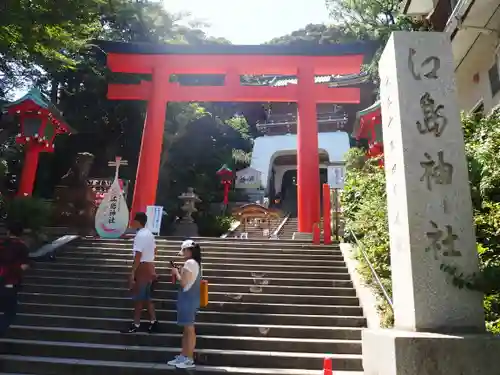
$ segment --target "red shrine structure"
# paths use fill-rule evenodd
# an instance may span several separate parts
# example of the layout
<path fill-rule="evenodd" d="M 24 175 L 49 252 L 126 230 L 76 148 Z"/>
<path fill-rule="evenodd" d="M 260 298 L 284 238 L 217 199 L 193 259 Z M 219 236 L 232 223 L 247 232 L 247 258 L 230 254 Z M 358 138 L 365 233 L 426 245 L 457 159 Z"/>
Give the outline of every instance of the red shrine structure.
<path fill-rule="evenodd" d="M 380 101 L 378 101 L 369 107 L 357 113 L 357 120 L 352 135 L 356 140 L 365 139 L 368 141 L 368 151 L 367 155 L 370 157 L 377 157 L 383 154 L 383 145 L 382 122 Z"/>
<path fill-rule="evenodd" d="M 147 111 L 140 152 L 131 212 L 145 211 L 147 205 L 155 205 L 166 112 L 168 102 L 297 102 L 297 203 L 299 232 L 312 233 L 313 225 L 320 222 L 320 185 L 317 112 L 316 107 L 318 103 L 358 104 L 360 100 L 360 89 L 356 87 L 330 87 L 314 83 L 317 75 L 347 75 L 360 73 L 365 54 L 369 48 L 366 43 L 359 43 L 342 45 L 294 46 L 257 45 L 253 46 L 213 45 L 192 46 L 186 45 L 156 45 L 107 42 L 100 42 L 100 46 L 107 54 L 107 64 L 111 72 L 148 75 L 152 78 L 136 84 L 125 84 L 111 83 L 108 87 L 108 98 L 114 100 L 141 100 L 147 102 Z M 297 77 L 297 84 L 280 87 L 256 86 L 241 84 L 243 75 L 285 75 Z M 198 74 L 225 75 L 223 86 L 184 86 L 170 79 L 175 75 L 194 75 Z"/>
<path fill-rule="evenodd" d="M 225 164 L 215 173 L 219 177 L 224 188 L 223 203 L 224 205 L 228 205 L 229 201 L 228 196 L 231 184 L 233 183 L 234 175 L 233 171 Z"/>
<path fill-rule="evenodd" d="M 55 137 L 59 134 L 70 134 L 72 131 L 63 118 L 61 112 L 52 104 L 48 98 L 35 88 L 29 91 L 25 96 L 14 102 L 5 105 L 3 110 L 19 119 L 20 127 L 20 132 L 16 137 L 16 143 L 25 145 L 25 159 L 24 163 L 18 191 L 18 196 L 31 196 L 33 191 L 38 166 L 39 156 L 40 152 L 54 152 L 54 145 Z"/>

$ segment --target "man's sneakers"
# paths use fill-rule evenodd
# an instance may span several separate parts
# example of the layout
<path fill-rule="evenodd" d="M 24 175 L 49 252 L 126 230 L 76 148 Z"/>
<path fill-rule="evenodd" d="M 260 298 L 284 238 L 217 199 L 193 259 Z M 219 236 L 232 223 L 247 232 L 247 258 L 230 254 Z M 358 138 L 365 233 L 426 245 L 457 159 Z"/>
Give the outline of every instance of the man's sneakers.
<path fill-rule="evenodd" d="M 159 324 L 158 320 L 154 320 L 156 321 L 151 322 L 148 328 L 148 332 L 151 333 L 155 333 L 159 332 Z"/>
<path fill-rule="evenodd" d="M 136 325 L 135 323 L 131 323 L 129 327 L 121 332 L 124 333 L 130 333 L 128 334 L 136 333 L 139 331 L 140 325 Z M 157 320 L 153 322 L 150 322 L 149 326 L 147 330 L 150 333 L 157 333 L 159 330 L 159 323 Z"/>
<path fill-rule="evenodd" d="M 137 333 L 138 329 L 139 329 L 140 325 L 136 325 L 135 323 L 131 323 L 129 327 L 129 328 L 126 329 L 121 331 L 123 333 L 127 333 L 131 334 L 133 333 Z"/>
<path fill-rule="evenodd" d="M 195 368 L 195 364 L 193 360 L 182 355 L 178 355 L 172 360 L 168 362 L 167 361 L 167 365 L 181 369 L 186 369 Z"/>

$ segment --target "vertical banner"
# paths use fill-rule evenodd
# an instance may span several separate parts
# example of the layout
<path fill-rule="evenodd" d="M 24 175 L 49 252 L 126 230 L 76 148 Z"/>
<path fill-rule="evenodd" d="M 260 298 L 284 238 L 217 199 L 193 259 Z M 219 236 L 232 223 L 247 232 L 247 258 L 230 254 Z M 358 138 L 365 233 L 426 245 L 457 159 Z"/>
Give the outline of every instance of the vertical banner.
<path fill-rule="evenodd" d="M 158 235 L 160 234 L 162 218 L 163 216 L 163 207 L 161 206 L 147 206 L 146 213 L 147 217 L 147 221 L 146 228 L 147 228 L 154 234 Z"/>

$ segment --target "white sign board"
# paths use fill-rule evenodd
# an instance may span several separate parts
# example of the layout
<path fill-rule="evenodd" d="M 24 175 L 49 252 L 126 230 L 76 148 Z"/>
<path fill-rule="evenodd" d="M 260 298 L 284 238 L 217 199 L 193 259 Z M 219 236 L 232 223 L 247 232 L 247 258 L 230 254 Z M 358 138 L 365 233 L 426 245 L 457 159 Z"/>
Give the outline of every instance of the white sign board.
<path fill-rule="evenodd" d="M 261 186 L 261 172 L 253 168 L 248 167 L 240 171 L 236 172 L 236 180 L 235 187 L 238 189 L 259 189 Z"/>
<path fill-rule="evenodd" d="M 344 189 L 345 167 L 343 166 L 328 166 L 327 173 L 328 184 L 329 184 L 331 188 L 336 189 Z"/>
<path fill-rule="evenodd" d="M 161 206 L 147 206 L 146 211 L 147 219 L 146 228 L 150 230 L 153 234 L 157 234 L 158 235 L 160 233 L 161 225 L 163 214 L 163 207 Z"/>

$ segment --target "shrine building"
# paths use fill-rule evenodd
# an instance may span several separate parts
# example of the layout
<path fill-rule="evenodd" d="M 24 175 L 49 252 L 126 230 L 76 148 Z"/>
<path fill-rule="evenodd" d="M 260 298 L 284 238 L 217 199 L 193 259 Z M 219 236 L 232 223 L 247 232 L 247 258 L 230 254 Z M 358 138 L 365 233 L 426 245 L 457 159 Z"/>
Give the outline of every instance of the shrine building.
<path fill-rule="evenodd" d="M 270 103 L 265 106 L 265 119 L 258 122 L 257 127 L 262 135 L 255 139 L 250 167 L 261 172 L 261 200 L 265 195 L 273 207 L 273 203 L 278 198 L 281 208 L 294 216 L 297 209 L 297 103 Z M 330 183 L 327 171 L 328 166 L 343 166 L 345 155 L 351 146 L 350 134 L 354 131 L 358 111 L 367 106 L 372 98 L 367 73 L 362 73 L 342 76 L 315 76 L 316 84 L 332 87 L 361 87 L 361 99 L 359 104 L 351 104 L 317 103 L 318 147 L 320 175 L 320 185 L 324 183 Z M 298 80 L 294 77 L 271 77 L 264 85 L 282 87 L 296 84 Z M 250 195 L 253 199 L 258 197 L 258 191 L 252 191 Z"/>

